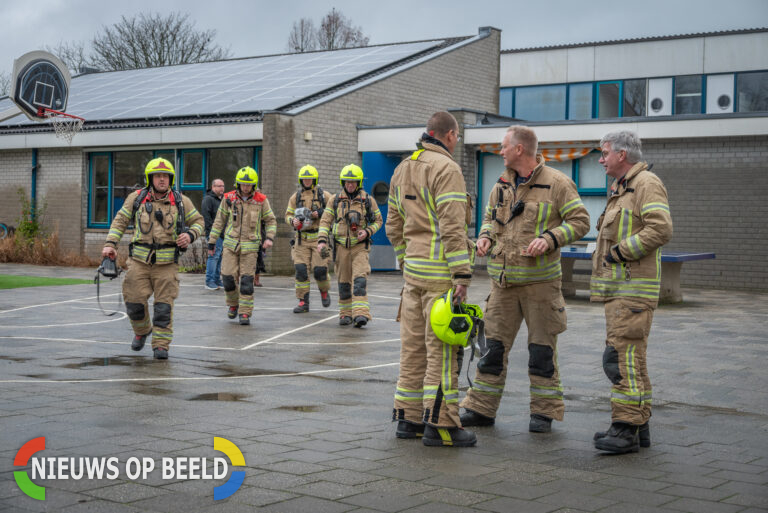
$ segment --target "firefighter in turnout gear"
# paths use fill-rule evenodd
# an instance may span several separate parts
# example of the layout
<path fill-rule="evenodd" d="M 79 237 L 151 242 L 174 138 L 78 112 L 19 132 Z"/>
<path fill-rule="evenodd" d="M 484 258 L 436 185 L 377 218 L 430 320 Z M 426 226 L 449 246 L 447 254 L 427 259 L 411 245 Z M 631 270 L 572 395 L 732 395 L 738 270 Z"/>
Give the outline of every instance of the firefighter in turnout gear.
<path fill-rule="evenodd" d="M 244 167 L 237 171 L 235 183 L 236 189 L 225 194 L 222 200 L 208 240 L 209 255 L 213 253 L 217 239 L 223 234 L 224 238 L 222 264 L 222 280 L 224 287 L 229 318 L 233 319 L 239 315 L 239 324 L 249 325 L 253 309 L 254 277 L 260 245 L 262 244 L 261 225 L 263 219 L 266 225 L 264 249 L 268 249 L 272 246 L 276 230 L 276 220 L 266 196 L 258 191 L 258 174 L 252 167 Z"/>
<path fill-rule="evenodd" d="M 422 438 L 424 445 L 463 447 L 475 445 L 475 433 L 463 429 L 459 415 L 458 383 L 460 346 L 443 342 L 431 327 L 432 304 L 444 295 L 457 304 L 463 303 L 471 280 L 474 248 L 467 235 L 467 227 L 471 219 L 471 206 L 460 166 L 454 161 L 452 154 L 459 140 L 458 123 L 449 112 L 438 112 L 431 117 L 416 151 L 398 165 L 391 180 L 386 232 L 393 246 L 405 279 L 400 309 L 400 372 L 394 397 L 393 421 L 398 421 L 396 435 L 400 438 Z"/>
<path fill-rule="evenodd" d="M 575 183 L 561 172 L 545 165 L 543 157 L 536 154 L 538 142 L 535 133 L 528 127 L 511 126 L 502 141 L 501 152 L 506 169 L 491 190 L 477 244 L 479 256 L 488 255 L 488 271 L 492 284 L 485 311 L 485 327 L 487 351 L 478 361 L 476 377 L 461 406 L 467 410 L 461 417 L 463 425 L 487 426 L 494 423 L 505 385 L 508 366 L 508 357 L 521 323 L 525 321 L 528 331 L 528 373 L 530 384 L 530 409 L 529 432 L 550 433 L 552 419 L 563 421 L 564 403 L 557 356 L 557 335 L 566 330 L 565 304 L 561 290 L 560 248 L 581 238 L 589 231 L 589 215 L 580 198 Z"/>
<path fill-rule="evenodd" d="M 621 131 L 607 134 L 601 141 L 601 164 L 605 167 L 607 175 L 615 179 L 605 210 L 598 220 L 598 238 L 592 258 L 591 301 L 604 303 L 607 335 L 602 368 L 612 384 L 611 395 L 612 423 L 608 431 L 595 433 L 595 448 L 614 453 L 636 452 L 641 447 L 649 447 L 652 388 L 647 369 L 647 343 L 654 311 L 658 304 L 661 279 L 661 247 L 671 239 L 673 230 L 667 192 L 662 182 L 642 160 L 641 141 L 635 132 Z"/>
<path fill-rule="evenodd" d="M 300 169 L 298 174 L 299 190 L 290 198 L 286 211 L 285 220 L 295 231 L 295 236 L 291 243 L 292 249 L 291 253 L 295 269 L 295 290 L 299 304 L 294 308 L 293 313 L 309 312 L 310 277 L 308 273 L 312 272 L 319 288 L 323 307 L 329 307 L 331 302 L 329 294 L 330 284 L 328 273 L 330 258 L 321 256 L 317 251 L 318 232 L 320 221 L 327 204 L 332 203 L 333 195 L 318 186 L 319 174 L 316 168 L 310 165 L 306 165 Z"/>
<path fill-rule="evenodd" d="M 102 252 L 103 256 L 116 259 L 116 249 L 125 231 L 131 225 L 135 226 L 129 249 L 128 270 L 123 283 L 123 295 L 128 316 L 135 335 L 131 345 L 133 351 L 140 351 L 144 346 L 148 335 L 152 333 L 152 345 L 154 357 L 158 359 L 166 359 L 173 334 L 173 304 L 179 293 L 178 270 L 178 257 L 192 242 L 204 233 L 204 220 L 189 198 L 172 189 L 176 173 L 173 166 L 167 159 L 157 158 L 150 161 L 145 168 L 146 187 L 129 195 L 113 220 Z M 151 319 L 148 305 L 148 298 L 154 294 L 153 313 Z"/>
<path fill-rule="evenodd" d="M 317 249 L 321 256 L 329 253 L 328 247 L 329 239 L 333 239 L 338 285 L 340 316 L 339 325 L 347 325 L 354 323 L 355 327 L 361 328 L 371 320 L 370 309 L 367 296 L 367 276 L 370 272 L 369 257 L 371 236 L 382 227 L 383 221 L 378 205 L 362 188 L 363 170 L 355 164 L 349 164 L 340 171 L 340 182 L 343 190 L 332 198 L 326 206 L 320 222 Z"/>

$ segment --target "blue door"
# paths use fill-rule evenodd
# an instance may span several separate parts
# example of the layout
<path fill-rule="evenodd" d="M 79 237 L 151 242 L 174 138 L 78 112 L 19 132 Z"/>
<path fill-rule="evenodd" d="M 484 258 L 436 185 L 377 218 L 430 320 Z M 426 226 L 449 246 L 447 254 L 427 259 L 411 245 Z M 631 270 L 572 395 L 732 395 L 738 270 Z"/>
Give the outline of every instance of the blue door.
<path fill-rule="evenodd" d="M 389 184 L 395 168 L 399 165 L 402 159 L 400 155 L 371 152 L 364 152 L 362 161 L 364 173 L 363 187 L 376 202 L 385 221 L 388 213 Z M 372 238 L 372 244 L 370 256 L 370 262 L 372 270 L 379 271 L 389 271 L 397 269 L 397 263 L 393 248 L 386 236 L 383 226 Z"/>

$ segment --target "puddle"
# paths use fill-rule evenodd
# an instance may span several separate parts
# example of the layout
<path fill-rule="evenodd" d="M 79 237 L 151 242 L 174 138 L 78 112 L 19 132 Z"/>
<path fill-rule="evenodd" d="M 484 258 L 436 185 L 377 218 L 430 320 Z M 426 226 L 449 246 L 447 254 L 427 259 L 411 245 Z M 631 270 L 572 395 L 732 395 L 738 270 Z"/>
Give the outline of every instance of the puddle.
<path fill-rule="evenodd" d="M 144 356 L 133 356 L 129 357 L 123 356 L 118 357 L 92 358 L 87 360 L 59 365 L 60 368 L 75 369 L 80 369 L 88 367 L 124 366 L 142 366 L 153 363 L 153 360 Z"/>
<path fill-rule="evenodd" d="M 243 394 L 223 392 L 216 393 L 200 394 L 187 399 L 191 401 L 225 401 L 236 402 L 250 396 Z"/>
<path fill-rule="evenodd" d="M 287 410 L 305 412 L 316 412 L 321 410 L 321 406 L 281 406 L 274 409 L 283 410 Z"/>
<path fill-rule="evenodd" d="M 156 396 L 164 396 L 172 394 L 172 391 L 165 389 L 152 387 L 136 386 L 131 389 L 132 392 L 143 395 Z"/>
<path fill-rule="evenodd" d="M 25 374 L 24 376 L 26 377 L 40 379 L 47 379 L 51 378 L 51 374 Z"/>
<path fill-rule="evenodd" d="M 20 363 L 22 363 L 30 360 L 30 358 L 15 357 L 7 356 L 0 356 L 0 360 L 6 360 L 15 362 Z"/>
<path fill-rule="evenodd" d="M 286 371 L 279 371 L 254 368 L 244 368 L 231 365 L 223 364 L 221 365 L 216 365 L 208 366 L 205 368 L 223 373 L 216 376 L 219 377 L 251 376 L 259 375 L 267 375 L 284 373 Z"/>

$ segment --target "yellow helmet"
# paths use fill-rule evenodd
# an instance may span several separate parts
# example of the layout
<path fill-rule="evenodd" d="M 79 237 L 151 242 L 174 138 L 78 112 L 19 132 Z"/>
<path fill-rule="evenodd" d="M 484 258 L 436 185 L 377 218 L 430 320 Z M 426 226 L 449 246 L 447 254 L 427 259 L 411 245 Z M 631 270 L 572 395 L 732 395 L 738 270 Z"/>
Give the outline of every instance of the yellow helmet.
<path fill-rule="evenodd" d="M 238 184 L 248 184 L 253 185 L 254 189 L 256 189 L 258 184 L 258 174 L 252 167 L 246 166 L 237 171 L 235 183 Z"/>
<path fill-rule="evenodd" d="M 477 335 L 478 328 L 483 317 L 482 309 L 477 305 L 464 303 L 457 305 L 453 305 L 453 289 L 434 300 L 430 314 L 430 324 L 435 335 L 443 342 L 450 345 L 459 345 L 466 348 L 472 338 Z"/>
<path fill-rule="evenodd" d="M 158 173 L 171 174 L 170 185 L 173 186 L 175 179 L 175 172 L 173 164 L 169 161 L 163 158 L 156 158 L 149 161 L 145 168 L 145 173 L 146 185 L 149 186 L 151 182 L 150 175 Z"/>
<path fill-rule="evenodd" d="M 349 164 L 342 169 L 340 175 L 340 183 L 343 188 L 344 186 L 344 181 L 358 181 L 358 187 L 362 189 L 362 184 L 364 176 L 362 168 L 354 164 Z"/>
<path fill-rule="evenodd" d="M 302 180 L 307 179 L 313 179 L 316 186 L 319 179 L 319 174 L 317 170 L 314 166 L 307 164 L 300 169 L 298 175 L 298 180 L 300 185 L 302 184 Z"/>

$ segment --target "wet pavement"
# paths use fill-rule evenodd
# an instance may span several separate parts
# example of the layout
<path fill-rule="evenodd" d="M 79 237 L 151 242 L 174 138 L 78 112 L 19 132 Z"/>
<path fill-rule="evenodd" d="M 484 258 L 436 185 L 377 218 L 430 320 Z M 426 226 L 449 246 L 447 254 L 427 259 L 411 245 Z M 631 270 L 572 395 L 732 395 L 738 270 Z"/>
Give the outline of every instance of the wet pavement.
<path fill-rule="evenodd" d="M 338 326 L 334 284 L 332 308 L 321 308 L 318 291 L 312 290 L 311 312 L 296 316 L 292 277 L 263 277 L 251 327 L 227 319 L 223 291 L 205 291 L 202 275 L 183 275 L 174 315 L 174 339 L 167 362 L 154 360 L 148 344 L 140 354 L 129 350 L 132 334 L 124 311 L 106 318 L 96 303 L 93 284 L 0 290 L 0 511 L 175 512 L 470 512 L 579 512 L 747 512 L 768 511 L 768 295 L 684 289 L 685 302 L 657 309 L 649 343 L 649 369 L 654 386 L 654 415 L 651 422 L 652 447 L 632 455 L 604 456 L 592 447 L 592 434 L 609 426 L 609 386 L 601 367 L 605 325 L 601 306 L 590 304 L 583 294 L 568 301 L 568 331 L 561 335 L 558 354 L 566 401 L 566 418 L 547 435 L 528 433 L 527 335 L 523 326 L 512 352 L 507 386 L 495 427 L 477 429 L 478 446 L 465 449 L 427 448 L 418 441 L 396 439 L 390 420 L 399 349 L 399 325 L 394 321 L 403 279 L 396 274 L 374 274 L 368 281 L 374 321 L 363 329 Z M 33 457 L 117 458 L 120 468 L 117 479 L 32 479 L 47 490 L 45 502 L 26 497 L 14 480 L 14 471 L 31 471 L 31 466 L 14 466 L 15 455 L 28 440 L 45 436 L 45 450 Z M 230 472 L 245 470 L 244 484 L 229 498 L 214 501 L 213 490 L 227 479 L 164 478 L 159 469 L 161 458 L 207 458 L 208 468 L 223 453 L 213 450 L 213 437 L 222 437 L 240 447 L 246 466 L 229 466 Z M 94 270 L 0 264 L 0 274 L 92 278 Z M 124 466 L 131 457 L 157 461 L 157 468 L 145 477 L 130 479 Z M 103 307 L 114 310 L 118 281 L 101 285 Z M 487 277 L 477 276 L 469 298 L 480 304 L 488 292 Z"/>

